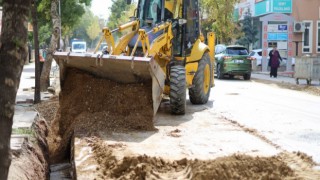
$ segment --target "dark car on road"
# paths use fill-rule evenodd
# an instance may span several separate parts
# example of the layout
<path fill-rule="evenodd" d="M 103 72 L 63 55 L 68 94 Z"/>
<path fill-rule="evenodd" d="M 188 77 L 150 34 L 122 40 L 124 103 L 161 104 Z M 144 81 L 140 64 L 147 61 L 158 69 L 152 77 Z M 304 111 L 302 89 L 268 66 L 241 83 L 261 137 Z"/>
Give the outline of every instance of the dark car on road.
<path fill-rule="evenodd" d="M 249 56 L 248 50 L 245 47 L 237 45 L 228 45 L 230 46 L 223 45 L 219 44 L 221 45 L 216 45 L 215 52 L 215 56 L 216 64 L 215 69 L 217 76 L 218 79 L 222 79 L 225 75 L 228 75 L 231 79 L 235 76 L 242 76 L 246 80 L 250 80 L 251 77 L 252 61 L 254 58 Z"/>

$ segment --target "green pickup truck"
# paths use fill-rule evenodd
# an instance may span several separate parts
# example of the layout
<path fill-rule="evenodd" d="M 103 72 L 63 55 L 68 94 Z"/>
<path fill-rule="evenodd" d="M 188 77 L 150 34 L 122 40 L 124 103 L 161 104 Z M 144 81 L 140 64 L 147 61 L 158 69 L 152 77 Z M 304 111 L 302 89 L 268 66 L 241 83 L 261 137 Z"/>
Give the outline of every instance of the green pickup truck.
<path fill-rule="evenodd" d="M 222 79 L 226 75 L 228 75 L 231 79 L 235 76 L 243 76 L 244 80 L 250 80 L 251 77 L 252 61 L 254 58 L 249 56 L 248 50 L 245 47 L 237 45 L 230 45 L 228 46 L 220 44 L 216 45 L 215 52 L 216 53 L 215 58 L 216 62 L 215 67 L 216 74 L 218 79 Z"/>

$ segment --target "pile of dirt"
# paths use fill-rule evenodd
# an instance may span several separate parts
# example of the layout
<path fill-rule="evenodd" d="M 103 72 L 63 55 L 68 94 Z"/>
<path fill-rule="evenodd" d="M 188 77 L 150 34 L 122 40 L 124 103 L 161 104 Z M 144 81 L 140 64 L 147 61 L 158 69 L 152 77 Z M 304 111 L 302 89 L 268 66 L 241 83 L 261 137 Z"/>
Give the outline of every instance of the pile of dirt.
<path fill-rule="evenodd" d="M 99 131 L 116 131 L 139 130 L 154 130 L 153 119 L 152 94 L 152 86 L 151 82 L 146 83 L 128 84 L 122 84 L 96 77 L 85 72 L 74 69 L 68 69 L 67 73 L 61 88 L 60 99 L 60 107 L 53 123 L 53 127 L 52 128 L 55 135 L 50 149 L 53 160 L 58 161 L 64 158 L 60 155 L 68 148 L 72 134 L 75 132 L 87 135 L 94 134 Z"/>
<path fill-rule="evenodd" d="M 99 176 L 96 178 L 107 179 L 281 179 L 295 177 L 294 171 L 289 168 L 278 156 L 270 157 L 254 157 L 236 154 L 231 156 L 218 158 L 214 160 L 203 161 L 201 160 L 191 160 L 183 159 L 171 162 L 161 158 L 145 156 L 124 157 L 122 160 L 118 160 L 113 154 L 113 149 L 105 144 L 102 140 L 96 138 L 90 141 L 89 144 L 93 150 L 95 158 L 99 165 L 97 169 Z"/>
<path fill-rule="evenodd" d="M 294 152 L 292 153 L 297 155 L 296 156 L 300 158 L 300 159 L 304 161 L 308 164 L 312 166 L 317 165 L 315 161 L 314 163 L 314 161 L 311 156 L 310 156 L 305 153 L 298 151 L 299 152 Z"/>
<path fill-rule="evenodd" d="M 57 96 L 54 96 L 48 100 L 44 101 L 43 101 L 40 103 L 35 105 L 34 107 L 39 113 L 46 121 L 49 126 L 51 126 L 51 124 L 53 121 L 57 112 L 58 112 L 59 106 L 59 101 Z"/>

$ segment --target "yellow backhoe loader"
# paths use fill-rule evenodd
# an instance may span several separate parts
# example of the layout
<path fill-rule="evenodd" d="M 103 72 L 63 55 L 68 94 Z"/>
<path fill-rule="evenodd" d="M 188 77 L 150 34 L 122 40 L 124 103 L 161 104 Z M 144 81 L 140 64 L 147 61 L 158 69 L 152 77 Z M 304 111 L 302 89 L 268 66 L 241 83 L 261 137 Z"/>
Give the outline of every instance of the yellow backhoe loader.
<path fill-rule="evenodd" d="M 189 98 L 192 104 L 203 104 L 207 103 L 210 94 L 210 90 L 214 85 L 213 67 L 214 63 L 214 33 L 208 33 L 207 40 L 208 44 L 204 43 L 205 39 L 202 35 L 200 31 L 199 4 L 198 0 L 139 0 L 137 6 L 134 17 L 130 18 L 129 22 L 120 26 L 116 29 L 102 28 L 103 35 L 94 53 L 54 52 L 54 58 L 59 62 L 62 82 L 65 70 L 70 67 L 83 70 L 100 77 L 121 83 L 139 83 L 148 81 L 152 81 L 152 92 L 153 106 L 154 115 L 156 113 L 164 96 L 169 97 L 171 110 L 172 114 L 185 114 L 186 98 L 186 88 L 189 88 Z M 104 40 L 107 44 L 107 50 L 100 54 L 96 53 L 101 44 Z M 126 32 L 116 44 L 114 34 L 118 32 Z"/>

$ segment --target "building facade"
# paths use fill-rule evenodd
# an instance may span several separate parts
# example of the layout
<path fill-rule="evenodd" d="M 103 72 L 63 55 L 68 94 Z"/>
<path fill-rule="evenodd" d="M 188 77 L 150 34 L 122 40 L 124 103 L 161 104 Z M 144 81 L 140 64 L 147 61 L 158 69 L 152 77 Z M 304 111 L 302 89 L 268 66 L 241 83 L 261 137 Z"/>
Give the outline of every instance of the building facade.
<path fill-rule="evenodd" d="M 254 49 L 264 48 L 265 44 L 264 38 L 266 38 L 268 43 L 267 46 L 270 47 L 274 45 L 280 46 L 281 54 L 286 57 L 290 57 L 301 56 L 307 54 L 314 56 L 320 56 L 320 0 L 241 0 L 235 7 L 235 20 L 242 20 L 245 12 L 250 11 L 254 19 L 254 23 L 259 30 L 257 37 L 259 39 L 253 46 Z M 267 27 L 263 27 L 262 18 L 271 14 L 280 14 L 272 17 L 279 17 L 279 19 L 268 20 Z M 292 17 L 293 21 L 289 23 L 281 20 L 281 15 Z M 267 35 L 263 32 L 267 31 Z"/>

